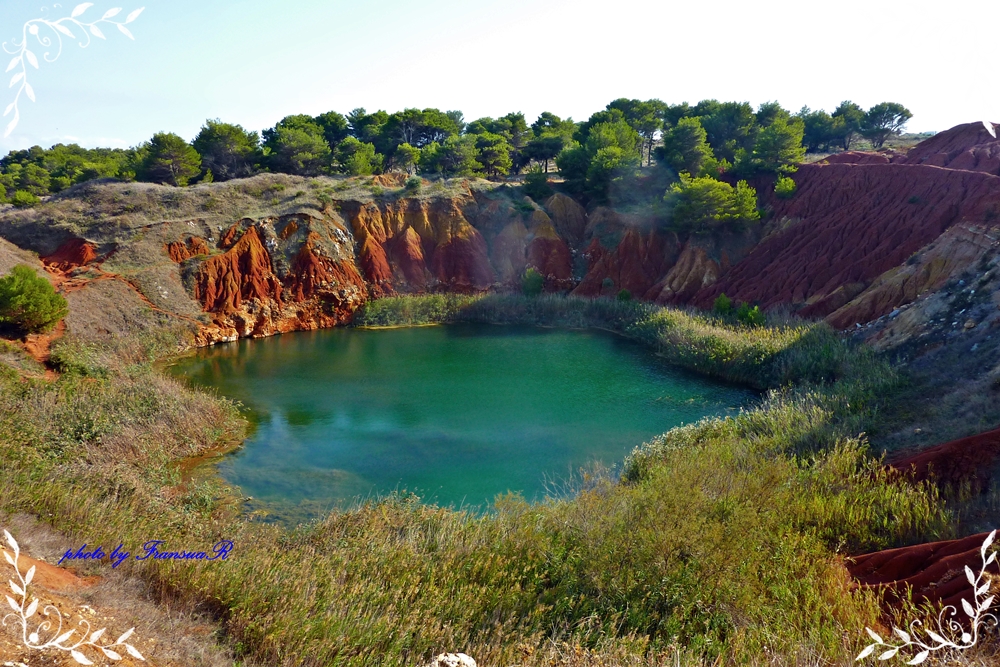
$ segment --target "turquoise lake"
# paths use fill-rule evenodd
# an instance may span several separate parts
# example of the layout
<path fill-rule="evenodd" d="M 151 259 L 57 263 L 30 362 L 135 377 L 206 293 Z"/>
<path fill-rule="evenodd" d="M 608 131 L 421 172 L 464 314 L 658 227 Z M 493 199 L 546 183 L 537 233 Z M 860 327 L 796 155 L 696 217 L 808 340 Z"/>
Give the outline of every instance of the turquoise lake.
<path fill-rule="evenodd" d="M 418 494 L 424 501 L 453 506 L 484 506 L 509 490 L 536 501 L 590 464 L 619 465 L 634 447 L 671 428 L 710 415 L 731 414 L 757 399 L 756 392 L 706 379 L 671 366 L 638 344 L 606 332 L 482 325 L 445 326 L 374 330 L 344 328 L 290 334 L 205 348 L 171 366 L 172 373 L 244 403 L 256 427 L 244 446 L 216 463 L 217 473 L 255 499 L 256 505 L 280 516 L 302 508 L 316 513 L 403 489 Z"/>

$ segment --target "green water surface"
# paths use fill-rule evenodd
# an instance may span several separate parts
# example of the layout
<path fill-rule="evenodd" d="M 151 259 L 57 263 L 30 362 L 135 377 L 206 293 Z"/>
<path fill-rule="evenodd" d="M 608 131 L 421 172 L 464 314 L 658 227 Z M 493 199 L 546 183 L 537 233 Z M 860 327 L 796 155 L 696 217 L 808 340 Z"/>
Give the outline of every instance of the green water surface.
<path fill-rule="evenodd" d="M 619 464 L 634 447 L 675 426 L 733 411 L 757 397 L 753 392 L 708 380 L 672 367 L 636 343 L 605 332 L 480 325 L 453 325 L 382 330 L 335 329 L 248 340 L 204 349 L 172 366 L 173 371 L 249 406 L 256 428 L 244 446 L 218 463 L 219 474 L 264 504 L 332 509 L 356 500 L 406 489 L 426 501 L 455 506 L 484 505 L 509 490 L 535 501 L 585 466 L 598 462 L 608 466 Z"/>

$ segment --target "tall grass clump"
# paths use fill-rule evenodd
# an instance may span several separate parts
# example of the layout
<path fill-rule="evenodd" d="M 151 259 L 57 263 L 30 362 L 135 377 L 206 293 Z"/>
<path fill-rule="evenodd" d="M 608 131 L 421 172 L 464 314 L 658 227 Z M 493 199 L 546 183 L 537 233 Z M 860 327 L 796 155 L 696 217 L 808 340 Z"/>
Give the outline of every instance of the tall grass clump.
<path fill-rule="evenodd" d="M 759 328 L 633 301 L 513 296 L 436 296 L 377 299 L 356 315 L 355 325 L 378 326 L 463 322 L 604 328 L 640 341 L 676 364 L 765 391 L 761 404 L 731 417 L 710 419 L 675 429 L 635 449 L 618 479 L 600 477 L 572 496 L 531 505 L 515 495 L 498 498 L 491 513 L 482 514 L 425 505 L 412 496 L 392 494 L 290 531 L 243 518 L 231 493 L 217 483 L 182 483 L 177 459 L 243 435 L 237 407 L 164 377 L 151 366 L 152 348 L 141 346 L 122 362 L 70 346 L 66 357 L 90 372 L 66 372 L 56 383 L 0 376 L 0 511 L 29 511 L 89 543 L 139 545 L 154 536 L 177 548 L 206 547 L 225 537 L 236 549 L 225 563 L 161 561 L 124 565 L 173 593 L 216 608 L 237 656 L 271 665 L 415 665 L 442 651 L 465 651 L 486 665 L 659 664 L 683 655 L 688 664 L 820 664 L 848 662 L 863 644 L 863 628 L 877 624 L 881 613 L 874 595 L 852 589 L 840 559 L 850 554 L 948 536 L 948 518 L 934 490 L 887 475 L 860 435 L 896 382 L 894 370 L 872 352 L 846 344 L 824 325 L 776 319 Z"/>

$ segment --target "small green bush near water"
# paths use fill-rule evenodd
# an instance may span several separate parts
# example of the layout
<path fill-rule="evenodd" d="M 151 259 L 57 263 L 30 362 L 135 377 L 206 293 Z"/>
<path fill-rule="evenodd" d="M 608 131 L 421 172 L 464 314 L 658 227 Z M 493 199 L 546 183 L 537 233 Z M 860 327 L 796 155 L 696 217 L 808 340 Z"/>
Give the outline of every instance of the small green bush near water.
<path fill-rule="evenodd" d="M 68 313 L 66 300 L 56 292 L 49 281 L 35 273 L 33 269 L 25 264 L 13 267 L 10 273 L 0 279 L 0 323 L 14 326 L 26 333 L 37 333 L 49 330 Z"/>
<path fill-rule="evenodd" d="M 544 277 L 533 267 L 529 267 L 522 276 L 521 281 L 521 286 L 523 294 L 527 296 L 538 296 L 543 291 L 544 285 Z"/>

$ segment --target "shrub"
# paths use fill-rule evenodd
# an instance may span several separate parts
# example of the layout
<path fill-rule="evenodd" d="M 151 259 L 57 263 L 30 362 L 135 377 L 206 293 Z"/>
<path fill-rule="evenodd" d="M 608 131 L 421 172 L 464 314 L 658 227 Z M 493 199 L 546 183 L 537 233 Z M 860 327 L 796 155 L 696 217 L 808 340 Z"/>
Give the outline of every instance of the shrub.
<path fill-rule="evenodd" d="M 524 194 L 536 201 L 540 201 L 552 195 L 553 191 L 548 182 L 548 175 L 538 169 L 527 173 L 524 179 L 523 190 Z"/>
<path fill-rule="evenodd" d="M 522 276 L 521 281 L 522 292 L 527 296 L 536 296 L 542 293 L 544 285 L 544 278 L 534 267 L 529 267 Z"/>
<path fill-rule="evenodd" d="M 736 187 L 709 177 L 691 178 L 682 173 L 680 182 L 673 184 L 663 197 L 672 219 L 672 224 L 675 230 L 683 232 L 704 233 L 724 226 L 728 226 L 739 229 L 752 222 L 759 220 L 756 191 L 744 181 L 738 181 Z"/>
<path fill-rule="evenodd" d="M 420 177 L 416 176 L 412 176 L 406 180 L 405 184 L 405 188 L 408 193 L 416 193 L 420 191 L 422 185 L 422 181 Z"/>
<path fill-rule="evenodd" d="M 57 294 L 51 284 L 45 278 L 38 276 L 28 265 L 16 265 L 9 274 L 0 279 L 0 322 L 15 326 L 28 333 L 47 331 L 68 313 L 67 303 L 61 295 Z"/>
<path fill-rule="evenodd" d="M 764 326 L 765 322 L 764 315 L 757 305 L 751 306 L 743 302 L 736 311 L 736 316 L 739 322 L 748 326 L 757 327 Z"/>
<path fill-rule="evenodd" d="M 782 199 L 788 199 L 795 195 L 797 188 L 795 181 L 791 177 L 785 176 L 779 176 L 775 185 L 775 192 L 776 196 Z"/>
<path fill-rule="evenodd" d="M 30 207 L 38 204 L 40 201 L 39 197 L 29 191 L 23 190 L 18 190 L 13 194 L 12 202 L 15 206 L 21 208 Z"/>
<path fill-rule="evenodd" d="M 722 292 L 715 300 L 713 304 L 713 312 L 719 315 L 728 315 L 732 312 L 733 306 L 732 301 Z"/>
<path fill-rule="evenodd" d="M 602 280 L 602 289 L 609 289 L 614 287 L 614 281 L 611 277 L 607 277 Z"/>
<path fill-rule="evenodd" d="M 623 289 L 618 292 L 616 299 L 619 301 L 627 302 L 632 300 L 632 296 L 630 291 L 626 289 Z"/>

